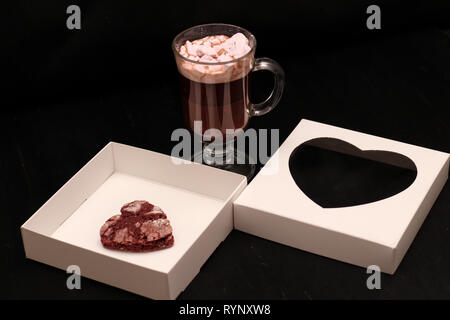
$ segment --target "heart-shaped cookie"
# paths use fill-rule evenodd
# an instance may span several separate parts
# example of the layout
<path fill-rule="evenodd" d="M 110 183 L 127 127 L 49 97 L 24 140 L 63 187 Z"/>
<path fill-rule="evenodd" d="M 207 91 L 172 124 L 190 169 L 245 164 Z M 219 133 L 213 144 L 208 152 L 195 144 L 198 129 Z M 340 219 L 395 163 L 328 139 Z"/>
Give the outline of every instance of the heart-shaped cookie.
<path fill-rule="evenodd" d="M 174 242 L 171 225 L 164 212 L 159 207 L 155 206 L 144 200 L 137 200 L 124 205 L 121 209 L 121 214 L 114 216 L 107 220 L 100 230 L 101 242 L 105 248 L 126 251 L 140 252 L 157 250 L 173 246 Z"/>
<path fill-rule="evenodd" d="M 295 148 L 289 158 L 289 170 L 297 186 L 314 202 L 324 208 L 332 208 L 354 206 L 377 201 L 390 197 L 408 188 L 415 180 L 417 172 L 414 162 L 406 156 L 394 152 L 375 150 L 368 150 L 364 151 L 347 142 L 333 138 L 318 138 L 308 141 Z"/>

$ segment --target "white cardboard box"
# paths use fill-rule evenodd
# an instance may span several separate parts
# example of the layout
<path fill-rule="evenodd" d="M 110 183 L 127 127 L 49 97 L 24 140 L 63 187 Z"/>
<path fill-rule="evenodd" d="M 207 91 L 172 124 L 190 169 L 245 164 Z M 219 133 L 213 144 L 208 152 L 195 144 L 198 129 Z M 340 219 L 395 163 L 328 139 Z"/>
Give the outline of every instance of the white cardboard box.
<path fill-rule="evenodd" d="M 28 258 L 65 270 L 71 265 L 78 265 L 83 276 L 154 299 L 174 299 L 183 291 L 196 275 L 203 264 L 233 228 L 232 203 L 247 184 L 244 176 L 185 161 L 180 164 L 174 164 L 170 156 L 111 142 L 90 161 L 43 205 L 21 228 L 22 236 L 26 254 Z M 144 199 L 163 208 L 171 223 L 175 240 L 174 247 L 158 251 L 142 253 L 125 252 L 105 249 L 100 242 L 99 230 L 103 223 L 112 215 L 120 213 L 120 209 L 123 204 L 138 199 Z"/>
<path fill-rule="evenodd" d="M 357 132 L 306 120 L 302 120 L 266 165 L 241 194 L 234 203 L 234 223 L 236 229 L 277 242 L 314 253 L 364 267 L 375 265 L 379 266 L 383 272 L 393 274 L 397 268 L 447 179 L 449 170 L 449 154 Z M 345 141 L 363 150 L 384 150 L 402 154 L 413 161 L 417 169 L 416 179 L 407 189 L 391 197 L 378 201 L 356 206 L 336 208 L 322 208 L 306 196 L 297 185 L 291 176 L 288 165 L 290 155 L 295 148 L 304 142 L 320 137 L 335 138 Z M 278 160 L 278 171 L 274 174 L 269 174 L 277 164 Z"/>

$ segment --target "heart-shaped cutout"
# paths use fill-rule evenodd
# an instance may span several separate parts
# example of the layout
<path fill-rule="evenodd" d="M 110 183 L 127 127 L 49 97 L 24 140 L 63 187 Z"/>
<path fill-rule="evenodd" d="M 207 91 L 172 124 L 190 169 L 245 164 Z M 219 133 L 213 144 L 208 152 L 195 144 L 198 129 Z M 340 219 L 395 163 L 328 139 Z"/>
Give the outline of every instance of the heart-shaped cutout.
<path fill-rule="evenodd" d="M 303 143 L 292 151 L 289 161 L 289 170 L 296 184 L 310 199 L 323 208 L 332 208 L 354 206 L 378 201 L 395 195 L 409 187 L 414 181 L 417 175 L 417 169 L 413 161 L 404 155 L 394 152 L 375 150 L 362 150 L 347 142 L 333 138 L 316 138 Z"/>

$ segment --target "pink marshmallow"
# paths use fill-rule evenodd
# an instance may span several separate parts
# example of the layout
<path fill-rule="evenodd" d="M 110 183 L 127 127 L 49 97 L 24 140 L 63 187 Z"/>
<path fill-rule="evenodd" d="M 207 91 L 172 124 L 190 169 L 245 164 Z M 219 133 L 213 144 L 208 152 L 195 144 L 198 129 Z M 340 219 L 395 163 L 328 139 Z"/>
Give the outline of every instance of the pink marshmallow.
<path fill-rule="evenodd" d="M 194 81 L 209 83 L 218 83 L 232 81 L 246 75 L 251 69 L 253 56 L 249 56 L 248 60 L 244 60 L 234 63 L 230 61 L 243 57 L 251 50 L 248 39 L 241 33 L 237 33 L 230 37 L 220 35 L 210 36 L 191 41 L 186 41 L 185 45 L 180 47 L 179 52 L 181 55 L 187 57 L 192 62 L 183 62 L 179 67 L 180 72 L 186 77 Z M 200 63 L 218 63 L 210 65 L 204 65 Z"/>

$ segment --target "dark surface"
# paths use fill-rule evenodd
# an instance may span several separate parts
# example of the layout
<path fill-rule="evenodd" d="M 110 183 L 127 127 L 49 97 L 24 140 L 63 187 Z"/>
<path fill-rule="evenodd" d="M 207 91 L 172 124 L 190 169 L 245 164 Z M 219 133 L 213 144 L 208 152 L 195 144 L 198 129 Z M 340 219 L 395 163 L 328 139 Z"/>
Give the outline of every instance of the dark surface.
<path fill-rule="evenodd" d="M 303 117 L 313 120 L 434 149 L 450 152 L 450 39 L 448 29 L 449 6 L 432 2 L 410 2 L 408 7 L 401 1 L 384 2 L 382 32 L 365 30 L 365 1 L 351 1 L 339 8 L 334 1 L 313 3 L 260 5 L 242 4 L 238 12 L 231 6 L 223 8 L 209 2 L 201 11 L 197 2 L 164 9 L 142 4 L 127 5 L 103 1 L 80 2 L 84 18 L 81 31 L 70 31 L 65 28 L 65 1 L 39 2 L 20 2 L 3 21 L 9 22 L 8 35 L 4 40 L 7 63 L 15 71 L 2 74 L 9 82 L 4 88 L 0 121 L 2 148 L 0 163 L 0 192 L 4 230 L 0 234 L 3 279 L 0 294 L 1 298 L 134 299 L 141 297 L 88 279 L 82 279 L 82 290 L 67 291 L 65 272 L 24 258 L 19 228 L 47 199 L 110 140 L 169 154 L 174 143 L 169 140 L 173 130 L 183 126 L 176 68 L 170 50 L 170 42 L 176 33 L 189 26 L 204 22 L 219 21 L 241 25 L 253 32 L 258 40 L 257 56 L 268 56 L 278 61 L 286 71 L 286 89 L 280 105 L 268 115 L 249 121 L 252 128 L 279 128 L 281 143 Z M 317 299 L 328 298 L 450 298 L 450 187 L 447 183 L 394 276 L 382 275 L 382 289 L 370 291 L 366 288 L 367 275 L 364 269 L 284 246 L 236 231 L 232 232 L 205 264 L 198 275 L 181 295 L 179 299 L 230 298 Z M 270 85 L 268 76 L 262 73 L 253 78 L 255 99 L 264 97 Z M 287 50 L 292 38 L 301 40 L 295 50 Z M 281 41 L 272 37 L 282 34 Z"/>

